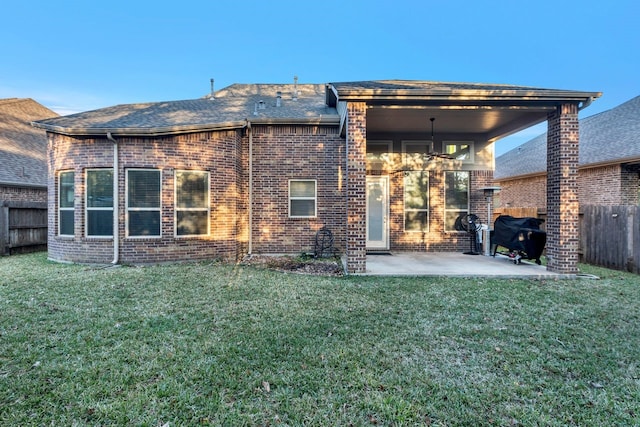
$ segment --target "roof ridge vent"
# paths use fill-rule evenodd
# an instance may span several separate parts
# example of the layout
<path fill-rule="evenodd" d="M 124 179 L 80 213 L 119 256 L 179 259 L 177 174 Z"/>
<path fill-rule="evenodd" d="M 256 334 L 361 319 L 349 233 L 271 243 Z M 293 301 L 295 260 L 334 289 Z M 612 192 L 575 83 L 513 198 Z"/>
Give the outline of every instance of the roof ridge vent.
<path fill-rule="evenodd" d="M 297 100 L 298 96 L 298 90 L 297 85 L 298 81 L 298 77 L 296 74 L 294 77 L 294 86 L 293 99 L 294 101 Z"/>
<path fill-rule="evenodd" d="M 207 97 L 211 100 L 215 99 L 214 83 L 214 79 L 212 77 L 210 80 L 210 95 Z"/>

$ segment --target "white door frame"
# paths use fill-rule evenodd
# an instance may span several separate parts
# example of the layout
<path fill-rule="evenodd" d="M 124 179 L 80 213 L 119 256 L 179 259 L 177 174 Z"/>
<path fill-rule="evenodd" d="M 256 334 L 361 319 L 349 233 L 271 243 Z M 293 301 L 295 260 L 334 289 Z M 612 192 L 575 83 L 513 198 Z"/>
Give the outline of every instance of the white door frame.
<path fill-rule="evenodd" d="M 389 176 L 383 175 L 378 176 L 366 176 L 366 250 L 389 250 Z M 373 195 L 369 192 L 374 189 L 379 190 L 380 194 L 377 200 L 372 200 Z M 382 218 L 373 217 L 370 215 L 378 215 Z M 370 205 L 372 201 L 377 202 L 375 205 Z M 369 227 L 376 227 L 375 229 Z"/>

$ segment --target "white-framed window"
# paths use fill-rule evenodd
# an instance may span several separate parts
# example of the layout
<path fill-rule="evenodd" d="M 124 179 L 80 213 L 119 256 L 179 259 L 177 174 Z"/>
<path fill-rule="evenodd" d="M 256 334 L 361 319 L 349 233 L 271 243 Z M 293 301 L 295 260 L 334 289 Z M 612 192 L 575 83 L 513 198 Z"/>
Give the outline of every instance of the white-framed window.
<path fill-rule="evenodd" d="M 113 237 L 113 169 L 87 169 L 85 175 L 86 217 L 85 232 L 87 237 Z"/>
<path fill-rule="evenodd" d="M 210 173 L 205 171 L 197 171 L 184 170 L 175 172 L 175 232 L 176 236 L 197 236 L 208 235 L 210 232 L 210 199 L 209 195 L 210 179 Z"/>
<path fill-rule="evenodd" d="M 157 237 L 161 236 L 161 171 L 157 169 L 128 169 L 126 175 L 127 184 L 126 210 L 127 218 L 126 222 L 127 228 L 127 236 L 134 237 Z"/>
<path fill-rule="evenodd" d="M 448 154 L 450 156 L 455 160 L 460 161 L 463 163 L 474 163 L 474 141 L 444 141 L 443 144 L 444 154 Z"/>
<path fill-rule="evenodd" d="M 427 155 L 433 151 L 433 141 L 428 141 L 425 140 L 421 141 L 402 141 L 402 146 L 403 162 L 404 166 L 409 168 L 414 167 L 423 167 Z"/>
<path fill-rule="evenodd" d="M 469 171 L 445 171 L 445 231 L 451 232 L 456 231 L 455 226 L 455 221 L 458 216 L 464 214 L 468 214 L 469 210 Z"/>
<path fill-rule="evenodd" d="M 427 232 L 429 229 L 428 221 L 429 217 L 429 171 L 406 171 L 404 174 L 404 231 L 409 232 Z"/>
<path fill-rule="evenodd" d="M 393 146 L 392 141 L 368 141 L 366 147 L 366 161 L 367 169 L 374 170 L 382 170 L 390 163 L 391 159 Z"/>
<path fill-rule="evenodd" d="M 289 217 L 294 218 L 312 218 L 317 216 L 317 182 L 313 179 L 291 179 L 289 182 Z"/>
<path fill-rule="evenodd" d="M 74 171 L 60 171 L 58 177 L 58 235 L 63 236 L 74 236 L 74 219 L 75 209 L 74 207 L 75 187 L 74 183 L 75 175 Z"/>

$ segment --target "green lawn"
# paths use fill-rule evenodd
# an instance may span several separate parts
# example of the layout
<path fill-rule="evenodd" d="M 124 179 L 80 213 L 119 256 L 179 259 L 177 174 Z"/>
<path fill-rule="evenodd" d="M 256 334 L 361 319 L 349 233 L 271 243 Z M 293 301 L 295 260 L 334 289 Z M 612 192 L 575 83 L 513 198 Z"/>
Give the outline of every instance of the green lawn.
<path fill-rule="evenodd" d="M 102 268 L 52 263 L 43 253 L 0 258 L 0 425 L 268 425 L 355 426 L 380 425 L 619 426 L 640 425 L 640 276 L 590 267 L 585 271 L 600 276 L 601 280 L 545 281 L 468 279 L 352 277 L 314 277 L 212 263 L 136 267 Z"/>

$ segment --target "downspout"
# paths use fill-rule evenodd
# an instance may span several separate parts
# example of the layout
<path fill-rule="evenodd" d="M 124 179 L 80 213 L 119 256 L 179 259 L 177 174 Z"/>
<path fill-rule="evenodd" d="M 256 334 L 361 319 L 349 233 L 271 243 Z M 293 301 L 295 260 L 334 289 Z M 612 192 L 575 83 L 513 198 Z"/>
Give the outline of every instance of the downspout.
<path fill-rule="evenodd" d="M 118 143 L 112 136 L 111 132 L 107 132 L 107 139 L 113 143 L 113 259 L 111 263 L 115 265 L 119 260 L 119 206 L 118 202 L 119 198 L 119 192 L 118 183 L 119 179 L 118 164 Z"/>
<path fill-rule="evenodd" d="M 253 201 L 253 134 L 250 120 L 247 120 L 247 127 L 249 139 L 248 146 L 248 166 L 249 170 L 248 175 L 248 244 L 248 256 L 252 255 L 252 233 Z"/>

